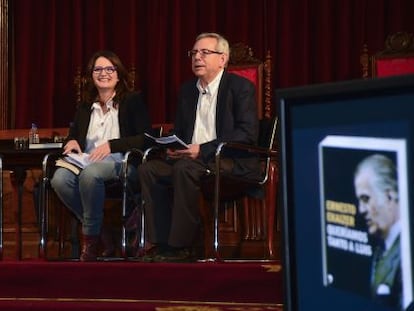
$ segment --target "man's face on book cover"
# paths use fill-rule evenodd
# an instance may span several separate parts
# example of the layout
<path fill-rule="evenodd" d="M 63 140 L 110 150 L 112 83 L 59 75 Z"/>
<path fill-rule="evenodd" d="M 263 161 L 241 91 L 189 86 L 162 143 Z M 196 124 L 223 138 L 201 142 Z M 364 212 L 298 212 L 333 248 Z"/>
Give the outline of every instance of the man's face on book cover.
<path fill-rule="evenodd" d="M 359 211 L 363 216 L 366 222 L 369 234 L 378 235 L 384 239 L 387 235 L 390 228 L 398 219 L 398 199 L 395 191 L 389 190 L 383 190 L 378 187 L 377 176 L 373 170 L 369 168 L 366 168 L 359 172 L 355 179 L 355 190 L 358 201 L 358 205 Z"/>

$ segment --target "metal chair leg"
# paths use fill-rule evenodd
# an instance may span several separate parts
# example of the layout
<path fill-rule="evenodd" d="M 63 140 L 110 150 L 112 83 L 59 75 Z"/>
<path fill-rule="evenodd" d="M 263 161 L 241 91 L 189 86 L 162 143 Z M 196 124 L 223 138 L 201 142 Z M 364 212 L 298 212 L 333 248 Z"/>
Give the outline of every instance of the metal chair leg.
<path fill-rule="evenodd" d="M 0 156 L 0 260 L 4 259 L 3 258 L 3 176 L 2 163 L 2 159 Z"/>

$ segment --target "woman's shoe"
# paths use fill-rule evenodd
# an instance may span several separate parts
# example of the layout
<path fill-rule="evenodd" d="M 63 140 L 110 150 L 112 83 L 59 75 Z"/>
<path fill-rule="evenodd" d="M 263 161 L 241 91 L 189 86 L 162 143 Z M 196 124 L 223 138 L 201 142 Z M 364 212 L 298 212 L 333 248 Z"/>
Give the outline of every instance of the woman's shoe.
<path fill-rule="evenodd" d="M 86 262 L 89 261 L 96 261 L 97 259 L 97 255 L 99 240 L 99 236 L 83 235 L 82 240 L 82 252 L 80 257 L 80 261 Z"/>

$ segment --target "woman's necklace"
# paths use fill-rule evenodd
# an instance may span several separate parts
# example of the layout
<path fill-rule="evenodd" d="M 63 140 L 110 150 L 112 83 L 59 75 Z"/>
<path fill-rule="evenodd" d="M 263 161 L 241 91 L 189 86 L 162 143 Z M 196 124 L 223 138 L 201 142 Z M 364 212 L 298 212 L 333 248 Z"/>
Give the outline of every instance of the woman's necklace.
<path fill-rule="evenodd" d="M 101 96 L 99 96 L 99 100 L 98 100 L 102 110 L 105 115 L 107 113 L 109 109 L 107 105 L 107 104 L 115 95 L 115 91 L 111 94 L 113 95 L 111 95 L 106 98 L 108 99 L 102 100 Z"/>

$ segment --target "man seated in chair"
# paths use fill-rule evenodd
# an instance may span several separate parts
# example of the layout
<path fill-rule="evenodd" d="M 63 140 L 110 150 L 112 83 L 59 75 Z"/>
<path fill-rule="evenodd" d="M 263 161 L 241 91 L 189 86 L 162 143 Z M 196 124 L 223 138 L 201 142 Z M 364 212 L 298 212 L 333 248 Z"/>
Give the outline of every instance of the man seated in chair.
<path fill-rule="evenodd" d="M 199 201 L 201 193 L 200 188 L 201 181 L 208 171 L 214 169 L 213 163 L 217 146 L 222 142 L 234 142 L 256 145 L 258 137 L 258 123 L 255 88 L 251 82 L 239 76 L 225 71 L 230 52 L 228 41 L 217 33 L 202 33 L 196 38 L 194 46 L 187 54 L 191 58 L 192 70 L 196 77 L 183 85 L 180 91 L 173 132 L 186 143 L 190 148 L 177 150 L 167 149 L 167 158 L 149 161 L 138 167 L 138 172 L 147 223 L 147 241 L 154 246 L 139 254 L 142 261 L 171 262 L 191 261 L 195 259 L 191 249 L 199 237 L 200 223 Z M 259 171 L 258 162 L 251 159 L 234 159 L 227 164 L 225 169 L 233 174 L 244 175 L 257 175 Z M 173 188 L 171 200 L 170 191 Z"/>

